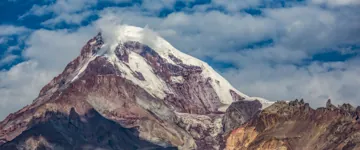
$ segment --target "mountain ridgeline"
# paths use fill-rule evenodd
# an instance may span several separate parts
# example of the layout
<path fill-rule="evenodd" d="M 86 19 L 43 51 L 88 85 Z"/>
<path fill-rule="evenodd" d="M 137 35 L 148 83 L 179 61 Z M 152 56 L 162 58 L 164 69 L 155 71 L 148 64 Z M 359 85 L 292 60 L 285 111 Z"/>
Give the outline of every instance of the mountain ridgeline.
<path fill-rule="evenodd" d="M 227 81 L 204 62 L 181 52 L 155 33 L 151 32 L 146 29 L 130 26 L 118 26 L 110 36 L 106 33 L 100 33 L 88 41 L 82 49 L 79 56 L 67 65 L 63 72 L 42 88 L 38 96 L 33 103 L 10 115 L 0 123 L 0 150 L 66 150 L 70 149 L 99 150 L 175 149 L 191 150 L 196 149 L 226 149 L 230 150 L 257 149 L 297 149 L 301 150 L 310 149 L 360 149 L 360 131 L 359 120 L 360 107 L 355 108 L 347 104 L 337 107 L 328 102 L 325 108 L 312 109 L 304 101 L 278 102 L 272 102 L 262 98 L 248 96 L 238 91 Z"/>

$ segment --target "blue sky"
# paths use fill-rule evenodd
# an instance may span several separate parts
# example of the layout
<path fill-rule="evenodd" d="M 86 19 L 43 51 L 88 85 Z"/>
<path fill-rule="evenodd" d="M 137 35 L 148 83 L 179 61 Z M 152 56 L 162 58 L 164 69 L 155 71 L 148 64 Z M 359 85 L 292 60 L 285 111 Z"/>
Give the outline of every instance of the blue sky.
<path fill-rule="evenodd" d="M 179 50 L 199 58 L 207 62 L 217 70 L 242 92 L 252 96 L 259 96 L 271 100 L 291 100 L 297 98 L 303 98 L 314 107 L 323 106 L 328 98 L 338 105 L 343 102 L 360 105 L 360 95 L 357 91 L 360 87 L 360 71 L 358 54 L 360 49 L 360 0 L 294 0 L 290 1 L 280 0 L 170 0 L 47 0 L 2 0 L 0 6 L 0 118 L 30 103 L 37 95 L 40 89 L 54 77 L 62 71 L 66 64 L 76 57 L 84 43 L 102 29 L 106 28 L 106 23 L 125 24 L 148 28 L 157 32 Z"/>

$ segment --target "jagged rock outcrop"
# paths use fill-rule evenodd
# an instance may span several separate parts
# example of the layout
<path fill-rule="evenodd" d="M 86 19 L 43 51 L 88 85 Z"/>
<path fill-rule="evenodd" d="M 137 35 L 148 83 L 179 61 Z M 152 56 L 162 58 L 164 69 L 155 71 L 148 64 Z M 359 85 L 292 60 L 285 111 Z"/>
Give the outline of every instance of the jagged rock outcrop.
<path fill-rule="evenodd" d="M 99 147 L 105 149 L 151 149 L 155 148 L 204 149 L 220 149 L 224 144 L 222 119 L 227 108 L 233 101 L 251 101 L 256 99 L 261 102 L 255 105 L 256 110 L 243 110 L 245 116 L 241 121 L 247 120 L 254 112 L 271 104 L 268 100 L 250 97 L 236 90 L 222 77 L 204 62 L 178 51 L 163 39 L 155 35 L 148 39 L 144 36 L 150 34 L 143 29 L 129 26 L 120 26 L 110 34 L 116 34 L 116 37 L 99 34 L 85 44 L 78 57 L 67 65 L 63 72 L 42 88 L 38 96 L 33 103 L 16 112 L 9 115 L 4 121 L 0 122 L 0 149 L 11 148 L 22 150 L 27 149 L 38 149 L 42 148 L 49 149 L 84 149 L 94 147 Z M 109 130 L 117 130 L 118 132 L 109 133 Z M 53 133 L 59 135 L 52 137 Z M 235 114 L 230 114 L 230 119 Z M 236 125 L 230 125 L 231 129 Z M 125 138 L 119 140 L 119 136 Z M 129 145 L 123 145 L 129 141 Z M 228 127 L 228 123 L 223 123 Z M 72 132 L 76 130 L 76 135 Z"/>
<path fill-rule="evenodd" d="M 265 109 L 257 116 L 249 120 L 248 122 L 231 132 L 226 141 L 226 150 L 232 150 L 255 149 L 272 149 L 304 150 L 310 149 L 314 150 L 343 149 L 360 149 L 360 129 L 359 118 L 360 106 L 356 109 L 347 103 L 336 108 L 329 100 L 327 103 L 327 107 L 315 109 L 310 108 L 308 103 L 304 103 L 302 99 L 301 101 L 295 100 L 296 101 L 284 102 L 277 102 Z"/>
<path fill-rule="evenodd" d="M 245 123 L 252 118 L 258 114 L 261 110 L 262 105 L 261 104 L 259 101 L 255 100 L 256 101 L 240 101 L 234 102 L 230 105 L 225 114 L 222 121 L 223 123 L 223 129 L 225 133 L 225 135 L 232 131 L 234 129 L 240 126 Z"/>

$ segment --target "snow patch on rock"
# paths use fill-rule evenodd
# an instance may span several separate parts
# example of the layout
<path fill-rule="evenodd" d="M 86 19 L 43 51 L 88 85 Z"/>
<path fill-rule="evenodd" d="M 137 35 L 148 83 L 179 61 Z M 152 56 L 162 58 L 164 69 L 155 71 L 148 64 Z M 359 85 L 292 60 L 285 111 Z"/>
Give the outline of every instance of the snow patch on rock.
<path fill-rule="evenodd" d="M 184 82 L 184 78 L 181 76 L 171 76 L 170 79 L 173 83 L 180 83 L 180 84 Z"/>
<path fill-rule="evenodd" d="M 86 61 L 84 65 L 82 65 L 82 66 L 78 71 L 77 73 L 71 81 L 72 82 L 79 78 L 79 75 L 86 70 L 87 67 L 90 62 L 92 61 L 97 57 L 95 56 L 92 57 Z"/>
<path fill-rule="evenodd" d="M 121 76 L 131 81 L 135 84 L 141 87 L 154 96 L 155 96 L 162 99 L 167 95 L 164 93 L 171 93 L 170 89 L 167 86 L 166 82 L 164 81 L 159 77 L 155 74 L 151 66 L 149 66 L 145 59 L 138 54 L 134 52 L 130 52 L 129 55 L 129 61 L 130 62 L 126 63 L 120 60 L 113 54 L 107 54 L 108 60 L 119 69 L 122 73 Z M 145 80 L 141 80 L 134 76 L 133 73 L 136 72 L 141 72 L 144 76 Z"/>
<path fill-rule="evenodd" d="M 194 137 L 201 138 L 201 134 L 197 133 L 202 131 L 195 131 L 191 128 L 199 128 L 199 130 L 205 131 L 209 131 L 209 133 L 211 137 L 215 137 L 219 135 L 222 131 L 222 126 L 223 128 L 222 121 L 222 117 L 220 116 L 213 118 L 210 117 L 206 115 L 190 114 L 186 113 L 182 113 L 176 112 L 177 117 L 179 118 L 180 126 L 184 126 L 185 130 L 188 130 Z"/>

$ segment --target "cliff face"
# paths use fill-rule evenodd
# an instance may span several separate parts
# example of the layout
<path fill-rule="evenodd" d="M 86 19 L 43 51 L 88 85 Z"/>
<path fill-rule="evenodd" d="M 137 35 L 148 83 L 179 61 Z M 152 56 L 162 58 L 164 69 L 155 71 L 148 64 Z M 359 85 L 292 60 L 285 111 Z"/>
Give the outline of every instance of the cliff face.
<path fill-rule="evenodd" d="M 308 104 L 297 100 L 288 103 L 284 102 L 277 102 L 262 111 L 261 113 L 230 133 L 226 141 L 226 149 L 230 150 L 245 149 L 285 149 L 298 150 L 311 149 L 315 150 L 338 149 L 360 149 L 360 127 L 359 120 L 360 107 L 355 109 L 351 105 L 347 104 L 337 107 L 328 102 L 326 108 L 322 108 L 314 109 L 310 108 Z"/>

